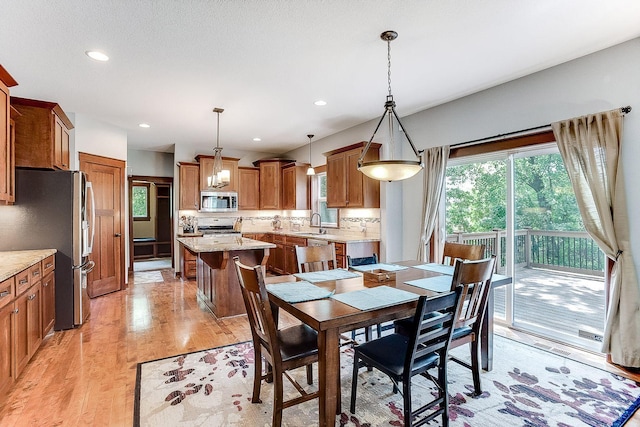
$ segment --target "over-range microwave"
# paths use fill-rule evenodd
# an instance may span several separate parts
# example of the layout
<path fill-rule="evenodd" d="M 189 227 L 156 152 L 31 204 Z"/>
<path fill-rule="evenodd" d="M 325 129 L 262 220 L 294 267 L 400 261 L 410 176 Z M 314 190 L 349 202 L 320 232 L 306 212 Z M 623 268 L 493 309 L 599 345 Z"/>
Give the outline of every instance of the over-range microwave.
<path fill-rule="evenodd" d="M 200 212 L 229 212 L 238 210 L 238 197 L 237 192 L 226 192 L 206 191 L 202 191 L 201 195 Z"/>

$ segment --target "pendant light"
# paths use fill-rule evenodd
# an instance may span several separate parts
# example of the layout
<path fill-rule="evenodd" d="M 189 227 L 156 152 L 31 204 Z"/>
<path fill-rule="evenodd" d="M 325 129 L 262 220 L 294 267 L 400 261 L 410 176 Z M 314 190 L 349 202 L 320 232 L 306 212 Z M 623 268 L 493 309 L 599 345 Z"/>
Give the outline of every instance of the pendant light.
<path fill-rule="evenodd" d="M 415 147 L 400 120 L 395 110 L 395 104 L 391 90 L 391 53 L 390 42 L 396 39 L 398 35 L 396 31 L 385 31 L 379 36 L 382 40 L 387 42 L 388 60 L 388 93 L 385 104 L 385 110 L 376 127 L 371 138 L 366 145 L 361 155 L 358 160 L 358 170 L 370 178 L 382 181 L 397 181 L 409 178 L 417 174 L 423 167 L 421 160 L 421 154 Z M 390 159 L 386 160 L 364 161 L 367 152 L 377 132 L 386 116 L 389 128 L 389 151 Z M 393 160 L 394 152 L 393 146 L 394 142 L 394 130 L 393 121 L 394 117 L 398 124 L 398 128 L 402 130 L 414 153 L 416 158 L 415 160 Z"/>
<path fill-rule="evenodd" d="M 314 136 L 315 135 L 310 134 L 306 136 L 309 138 L 309 168 L 308 168 L 306 173 L 308 176 L 312 176 L 315 175 L 315 171 L 313 167 L 312 168 L 311 153 L 311 141 Z"/>
<path fill-rule="evenodd" d="M 230 184 L 230 171 L 223 169 L 222 157 L 221 153 L 222 149 L 219 145 L 219 133 L 220 127 L 219 123 L 220 115 L 225 109 L 215 107 L 212 111 L 217 114 L 217 126 L 216 147 L 213 149 L 214 153 L 214 157 L 212 173 L 208 178 L 208 186 L 214 188 L 221 188 Z"/>

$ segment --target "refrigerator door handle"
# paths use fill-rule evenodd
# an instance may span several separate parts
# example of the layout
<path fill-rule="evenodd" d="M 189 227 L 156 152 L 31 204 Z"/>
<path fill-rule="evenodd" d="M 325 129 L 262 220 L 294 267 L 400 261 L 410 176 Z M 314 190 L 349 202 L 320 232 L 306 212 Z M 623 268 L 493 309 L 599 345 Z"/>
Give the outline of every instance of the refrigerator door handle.
<path fill-rule="evenodd" d="M 93 246 L 94 242 L 95 232 L 95 201 L 93 188 L 91 182 L 87 181 L 86 186 L 87 193 L 90 197 L 91 203 L 91 218 L 90 222 L 91 234 L 90 242 L 88 245 L 87 252 L 88 254 L 92 253 Z"/>
<path fill-rule="evenodd" d="M 82 270 L 85 274 L 87 274 L 91 272 L 94 268 L 95 266 L 95 262 L 90 260 L 91 261 L 89 261 L 83 265 Z"/>

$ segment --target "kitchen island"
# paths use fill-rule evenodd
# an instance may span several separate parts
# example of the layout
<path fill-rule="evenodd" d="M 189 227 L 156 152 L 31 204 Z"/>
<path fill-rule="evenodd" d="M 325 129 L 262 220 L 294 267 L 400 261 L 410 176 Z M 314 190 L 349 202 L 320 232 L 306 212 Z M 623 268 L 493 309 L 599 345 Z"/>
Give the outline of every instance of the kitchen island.
<path fill-rule="evenodd" d="M 233 258 L 238 256 L 241 262 L 247 265 L 266 265 L 270 248 L 276 248 L 274 244 L 237 236 L 206 236 L 204 237 L 185 237 L 176 239 L 189 250 L 197 255 L 197 262 L 196 279 L 198 287 L 198 296 L 211 310 L 215 316 L 219 318 L 237 315 L 246 313 L 234 263 Z"/>

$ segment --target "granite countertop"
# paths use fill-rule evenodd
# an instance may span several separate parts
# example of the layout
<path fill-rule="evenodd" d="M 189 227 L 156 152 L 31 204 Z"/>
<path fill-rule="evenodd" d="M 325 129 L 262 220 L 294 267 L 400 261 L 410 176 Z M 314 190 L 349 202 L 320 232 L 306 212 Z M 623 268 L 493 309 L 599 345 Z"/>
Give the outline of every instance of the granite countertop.
<path fill-rule="evenodd" d="M 193 233 L 179 233 L 178 232 L 177 237 L 202 237 L 203 235 L 204 234 L 200 232 L 197 232 Z"/>
<path fill-rule="evenodd" d="M 56 253 L 57 249 L 43 249 L 39 250 L 6 251 L 0 252 L 0 282 L 28 268 L 49 256 Z"/>
<path fill-rule="evenodd" d="M 269 231 L 264 233 L 267 233 L 304 238 L 318 240 L 322 240 L 330 242 L 347 243 L 375 242 L 379 242 L 380 238 L 375 238 L 363 236 L 350 236 L 335 234 L 320 234 L 316 232 L 303 232 L 305 231 L 295 232 L 283 230 L 276 231 Z"/>
<path fill-rule="evenodd" d="M 277 246 L 267 242 L 259 241 L 238 236 L 226 236 L 212 237 L 209 236 L 205 237 L 188 237 L 178 238 L 177 240 L 193 252 L 197 253 L 208 252 L 217 252 L 274 248 Z"/>

